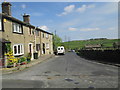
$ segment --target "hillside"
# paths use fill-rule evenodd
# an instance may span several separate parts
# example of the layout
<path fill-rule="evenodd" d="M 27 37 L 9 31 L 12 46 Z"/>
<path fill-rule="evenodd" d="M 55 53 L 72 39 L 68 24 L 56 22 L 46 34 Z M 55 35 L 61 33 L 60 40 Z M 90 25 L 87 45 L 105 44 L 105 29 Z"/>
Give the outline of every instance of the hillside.
<path fill-rule="evenodd" d="M 112 47 L 114 42 L 118 42 L 118 39 L 93 39 L 91 40 L 83 40 L 77 41 L 63 42 L 62 45 L 63 45 L 67 48 L 72 49 L 79 49 L 84 47 L 86 43 L 87 44 L 93 44 L 91 45 L 96 44 L 103 44 L 103 47 Z M 120 39 L 119 38 L 119 40 L 120 40 Z"/>

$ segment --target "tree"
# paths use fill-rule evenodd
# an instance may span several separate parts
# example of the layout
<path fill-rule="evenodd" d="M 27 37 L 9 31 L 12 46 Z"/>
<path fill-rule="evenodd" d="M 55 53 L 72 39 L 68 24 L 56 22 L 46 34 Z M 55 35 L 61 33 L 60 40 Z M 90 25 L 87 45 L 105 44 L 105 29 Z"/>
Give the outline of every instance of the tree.
<path fill-rule="evenodd" d="M 57 35 L 53 35 L 53 48 L 55 52 L 57 48 L 57 47 L 61 45 L 62 43 L 62 39 Z"/>

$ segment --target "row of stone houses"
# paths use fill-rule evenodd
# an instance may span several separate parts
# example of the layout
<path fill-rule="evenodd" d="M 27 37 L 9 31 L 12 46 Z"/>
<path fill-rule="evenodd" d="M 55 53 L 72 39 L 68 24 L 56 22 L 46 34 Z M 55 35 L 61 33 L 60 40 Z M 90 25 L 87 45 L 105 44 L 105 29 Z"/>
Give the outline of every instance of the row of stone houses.
<path fill-rule="evenodd" d="M 0 13 L 0 44 L 0 56 L 1 60 L 0 65 L 3 65 L 4 67 L 5 61 L 5 57 L 4 55 L 7 51 L 7 44 L 9 45 L 10 43 L 10 46 L 13 52 L 13 55 L 16 57 L 26 56 L 29 53 L 31 53 L 31 60 L 35 59 L 34 58 L 34 53 L 37 53 L 39 57 L 43 55 L 53 54 L 53 47 L 52 34 L 46 31 L 42 30 L 41 29 L 30 24 L 30 15 L 23 14 L 23 21 L 17 19 L 13 17 L 12 18 L 11 11 L 11 3 L 7 2 L 3 2 L 2 5 L 2 13 Z"/>

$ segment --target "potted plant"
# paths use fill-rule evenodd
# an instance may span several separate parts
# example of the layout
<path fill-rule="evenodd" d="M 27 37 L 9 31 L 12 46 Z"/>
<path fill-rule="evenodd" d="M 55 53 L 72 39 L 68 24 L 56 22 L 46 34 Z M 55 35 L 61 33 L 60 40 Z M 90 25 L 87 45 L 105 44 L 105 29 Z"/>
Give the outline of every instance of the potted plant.
<path fill-rule="evenodd" d="M 22 65 L 27 64 L 26 59 L 25 57 L 21 57 L 19 63 L 20 61 L 20 65 Z"/>
<path fill-rule="evenodd" d="M 7 68 L 9 68 L 13 67 L 13 63 L 10 59 L 8 62 Z"/>
<path fill-rule="evenodd" d="M 8 58 L 6 59 L 7 61 L 7 65 L 6 63 L 7 67 L 13 67 L 14 66 L 15 68 L 17 61 L 18 63 L 18 58 L 15 58 L 13 55 L 13 51 L 12 50 L 8 50 L 10 51 L 8 52 L 4 55 Z"/>
<path fill-rule="evenodd" d="M 28 53 L 26 59 L 27 57 L 27 62 L 30 62 L 31 60 L 31 53 Z"/>

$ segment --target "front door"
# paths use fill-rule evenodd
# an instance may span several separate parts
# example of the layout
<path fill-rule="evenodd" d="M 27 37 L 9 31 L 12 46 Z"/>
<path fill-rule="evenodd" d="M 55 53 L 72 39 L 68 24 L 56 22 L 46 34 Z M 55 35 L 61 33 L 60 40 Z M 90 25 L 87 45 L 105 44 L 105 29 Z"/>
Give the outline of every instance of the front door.
<path fill-rule="evenodd" d="M 45 44 L 43 42 L 43 54 L 45 54 Z"/>
<path fill-rule="evenodd" d="M 33 44 L 31 43 L 29 43 L 29 52 L 31 55 L 31 60 L 33 60 Z"/>

